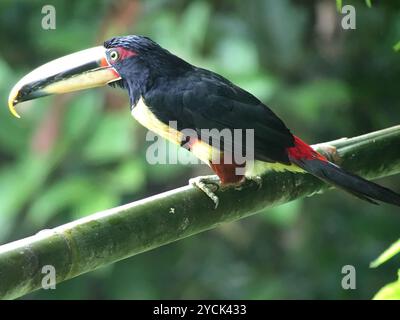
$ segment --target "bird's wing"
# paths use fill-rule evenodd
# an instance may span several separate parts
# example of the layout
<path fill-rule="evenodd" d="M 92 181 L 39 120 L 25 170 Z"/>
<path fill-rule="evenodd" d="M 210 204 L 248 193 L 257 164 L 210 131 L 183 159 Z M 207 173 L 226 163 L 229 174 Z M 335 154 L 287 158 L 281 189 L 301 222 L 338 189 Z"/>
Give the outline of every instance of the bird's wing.
<path fill-rule="evenodd" d="M 283 122 L 266 106 L 255 97 L 246 91 L 233 84 L 224 78 L 207 70 L 198 69 L 192 75 L 163 82 L 157 90 L 151 90 L 151 94 L 145 97 L 146 103 L 159 120 L 165 123 L 175 120 L 178 126 L 178 130 L 187 129 L 193 129 L 197 131 L 198 137 L 209 144 L 212 138 L 220 139 L 220 136 L 216 136 L 212 129 L 222 130 L 226 129 L 231 130 L 231 135 L 224 136 L 224 142 L 219 146 L 225 150 L 244 150 L 246 141 L 244 131 L 241 139 L 234 135 L 233 129 L 254 129 L 254 158 L 262 161 L 290 163 L 285 150 L 289 147 L 294 146 L 294 138 Z"/>

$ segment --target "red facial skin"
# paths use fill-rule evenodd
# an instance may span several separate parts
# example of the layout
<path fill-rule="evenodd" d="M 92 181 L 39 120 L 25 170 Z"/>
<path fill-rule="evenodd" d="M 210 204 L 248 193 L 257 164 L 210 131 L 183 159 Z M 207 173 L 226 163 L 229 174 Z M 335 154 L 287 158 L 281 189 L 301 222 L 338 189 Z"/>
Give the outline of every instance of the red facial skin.
<path fill-rule="evenodd" d="M 118 62 L 119 61 L 138 55 L 137 54 L 137 52 L 126 49 L 121 47 L 118 47 L 114 49 L 118 52 L 119 56 Z M 111 65 L 115 63 L 114 61 L 108 61 L 106 57 L 103 57 L 100 62 L 100 64 L 102 67 L 106 67 Z"/>
<path fill-rule="evenodd" d="M 119 61 L 122 60 L 129 58 L 133 56 L 135 56 L 138 54 L 134 51 L 128 50 L 124 48 L 120 47 L 116 48 L 116 49 L 119 55 Z M 111 61 L 107 61 L 109 60 L 105 57 L 103 57 L 100 61 L 100 66 L 103 67 L 108 67 L 112 66 L 115 62 Z M 115 72 L 116 77 L 120 77 L 120 76 L 116 70 L 113 70 L 114 74 Z"/>
<path fill-rule="evenodd" d="M 137 52 L 120 47 L 116 48 L 119 54 L 120 60 L 124 60 L 124 59 L 132 57 L 137 55 Z"/>

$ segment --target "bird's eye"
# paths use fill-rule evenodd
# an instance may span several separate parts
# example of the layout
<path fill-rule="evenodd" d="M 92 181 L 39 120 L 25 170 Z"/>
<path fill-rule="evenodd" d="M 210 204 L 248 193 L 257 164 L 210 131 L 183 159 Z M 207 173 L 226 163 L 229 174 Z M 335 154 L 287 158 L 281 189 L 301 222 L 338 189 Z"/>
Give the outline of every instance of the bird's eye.
<path fill-rule="evenodd" d="M 118 52 L 114 50 L 115 51 L 111 51 L 110 54 L 110 59 L 115 62 L 116 61 L 119 59 L 119 54 Z"/>

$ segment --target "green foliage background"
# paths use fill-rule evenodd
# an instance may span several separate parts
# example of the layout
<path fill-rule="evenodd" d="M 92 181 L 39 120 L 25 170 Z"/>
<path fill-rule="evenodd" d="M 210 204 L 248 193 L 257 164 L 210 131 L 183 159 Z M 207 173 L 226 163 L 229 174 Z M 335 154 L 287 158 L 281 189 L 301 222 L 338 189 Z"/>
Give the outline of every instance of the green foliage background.
<path fill-rule="evenodd" d="M 126 34 L 141 34 L 149 36 L 171 51 L 193 63 L 220 73 L 256 95 L 280 115 L 295 133 L 311 143 L 326 141 L 345 136 L 352 136 L 398 124 L 399 114 L 400 55 L 393 48 L 400 39 L 400 3 L 393 1 L 372 1 L 371 9 L 362 1 L 341 1 L 356 6 L 357 30 L 343 30 L 340 25 L 341 16 L 334 0 L 264 0 L 242 1 L 238 0 L 190 1 L 177 0 L 121 1 L 68 0 L 4 1 L 0 4 L 0 96 L 4 106 L 0 111 L 0 244 L 28 236 L 44 228 L 50 228 L 97 211 L 155 194 L 187 183 L 188 178 L 209 172 L 205 166 L 150 165 L 146 162 L 146 131 L 131 119 L 127 96 L 123 91 L 110 88 L 100 88 L 58 97 L 48 97 L 24 104 L 18 109 L 23 117 L 19 122 L 9 114 L 6 105 L 9 90 L 20 77 L 38 65 L 63 55 L 99 44 L 110 36 Z M 36 292 L 24 298 L 74 299 L 221 298 L 276 299 L 281 298 L 328 299 L 371 299 L 382 286 L 396 279 L 399 256 L 377 269 L 369 269 L 369 263 L 399 237 L 400 210 L 387 205 L 371 206 L 336 190 L 325 194 L 287 204 L 260 214 L 137 256 L 58 285 L 56 290 Z M 41 8 L 47 4 L 55 5 L 57 15 L 57 30 L 43 30 Z M 342 266 L 355 265 L 357 272 L 357 290 L 342 290 Z M 395 176 L 379 182 L 400 191 L 400 178 Z"/>

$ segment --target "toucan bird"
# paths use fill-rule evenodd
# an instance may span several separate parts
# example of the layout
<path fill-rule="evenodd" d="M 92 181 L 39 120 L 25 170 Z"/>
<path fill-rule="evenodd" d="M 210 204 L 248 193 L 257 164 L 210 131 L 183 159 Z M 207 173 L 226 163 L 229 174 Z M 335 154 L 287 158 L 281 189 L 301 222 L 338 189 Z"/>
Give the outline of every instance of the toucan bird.
<path fill-rule="evenodd" d="M 221 186 L 242 184 L 251 175 L 244 170 L 249 163 L 225 162 L 226 146 L 230 146 L 232 154 L 244 139 L 235 140 L 233 135 L 224 137 L 223 142 L 216 145 L 211 142 L 216 136 L 208 132 L 214 130 L 240 130 L 251 129 L 253 133 L 253 157 L 255 161 L 267 163 L 273 167 L 293 171 L 309 173 L 364 200 L 373 203 L 380 201 L 400 206 L 400 195 L 386 188 L 346 171 L 328 159 L 292 133 L 281 120 L 269 108 L 253 95 L 216 73 L 193 65 L 174 55 L 147 37 L 134 35 L 110 38 L 100 46 L 75 53 L 50 62 L 36 69 L 21 79 L 11 91 L 8 102 L 10 111 L 19 118 L 14 105 L 21 102 L 47 95 L 64 93 L 108 84 L 128 90 L 132 115 L 137 121 L 150 130 L 190 151 L 197 157 L 209 165 L 219 178 Z M 209 186 L 210 181 L 200 178 L 192 182 L 209 196 L 218 206 L 218 199 Z M 185 129 L 190 129 L 199 134 L 189 136 L 184 134 Z M 171 127 L 170 122 L 176 122 L 176 127 Z M 203 135 L 203 130 L 210 134 Z"/>

